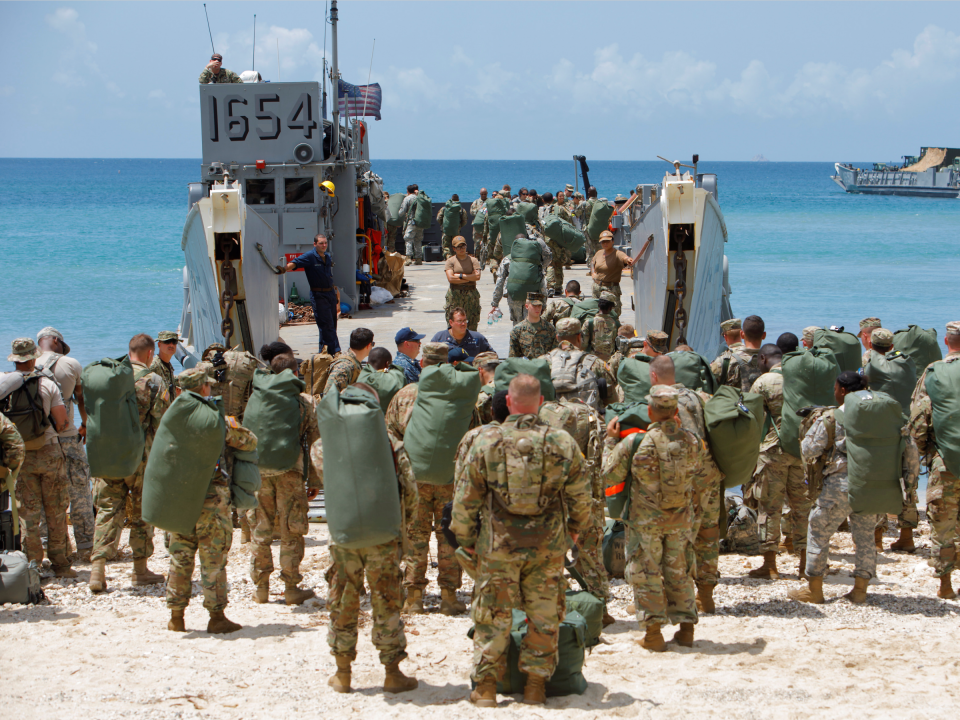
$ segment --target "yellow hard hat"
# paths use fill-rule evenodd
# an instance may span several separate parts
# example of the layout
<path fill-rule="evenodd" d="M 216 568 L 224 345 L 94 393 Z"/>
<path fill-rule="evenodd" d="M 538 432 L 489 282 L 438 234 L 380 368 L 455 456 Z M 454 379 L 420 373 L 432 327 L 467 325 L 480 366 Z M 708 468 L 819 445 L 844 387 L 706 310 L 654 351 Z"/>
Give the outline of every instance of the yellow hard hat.
<path fill-rule="evenodd" d="M 335 188 L 334 184 L 330 181 L 325 181 L 320 183 L 320 187 L 324 188 L 328 197 L 335 197 Z"/>

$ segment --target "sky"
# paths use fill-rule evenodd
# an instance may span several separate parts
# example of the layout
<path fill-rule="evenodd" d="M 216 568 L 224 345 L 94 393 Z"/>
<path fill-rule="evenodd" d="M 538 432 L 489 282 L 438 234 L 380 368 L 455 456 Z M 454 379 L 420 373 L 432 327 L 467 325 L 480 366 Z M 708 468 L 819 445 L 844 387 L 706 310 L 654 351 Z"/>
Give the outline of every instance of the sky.
<path fill-rule="evenodd" d="M 652 160 L 657 155 L 687 157 L 693 149 L 707 160 L 749 160 L 759 154 L 776 161 L 893 161 L 926 145 L 960 146 L 960 3 L 693 2 L 345 2 L 339 4 L 340 69 L 350 83 L 380 82 L 384 93 L 382 120 L 371 124 L 371 155 L 383 159 L 464 159 L 567 160 L 574 152 L 598 160 Z M 210 42 L 201 2 L 53 2 L 0 2 L 0 157 L 120 157 L 189 158 L 200 157 L 198 75 L 210 57 Z M 324 2 L 207 2 L 216 50 L 224 55 L 224 66 L 238 73 L 252 66 L 253 14 L 257 16 L 256 67 L 268 81 L 321 80 L 324 51 Z"/>

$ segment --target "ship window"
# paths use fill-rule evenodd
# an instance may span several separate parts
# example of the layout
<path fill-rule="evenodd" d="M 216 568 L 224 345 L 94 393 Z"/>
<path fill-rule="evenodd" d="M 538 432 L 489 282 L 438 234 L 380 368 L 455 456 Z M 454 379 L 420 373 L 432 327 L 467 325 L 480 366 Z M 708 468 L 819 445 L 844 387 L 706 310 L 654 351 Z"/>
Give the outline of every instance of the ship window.
<path fill-rule="evenodd" d="M 314 203 L 314 183 L 313 178 L 285 178 L 285 204 L 309 204 Z"/>
<path fill-rule="evenodd" d="M 248 205 L 271 205 L 275 204 L 275 183 L 274 179 L 248 179 L 246 182 L 246 195 L 245 200 Z"/>

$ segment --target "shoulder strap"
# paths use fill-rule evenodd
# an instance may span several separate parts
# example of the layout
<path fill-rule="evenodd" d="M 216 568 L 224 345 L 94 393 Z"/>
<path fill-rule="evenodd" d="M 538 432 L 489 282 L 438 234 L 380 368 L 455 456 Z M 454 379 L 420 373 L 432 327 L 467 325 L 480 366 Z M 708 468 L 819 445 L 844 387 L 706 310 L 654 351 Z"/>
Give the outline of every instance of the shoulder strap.
<path fill-rule="evenodd" d="M 728 354 L 724 359 L 722 365 L 722 369 L 720 379 L 721 384 L 725 383 L 726 380 L 730 362 L 730 357 Z"/>

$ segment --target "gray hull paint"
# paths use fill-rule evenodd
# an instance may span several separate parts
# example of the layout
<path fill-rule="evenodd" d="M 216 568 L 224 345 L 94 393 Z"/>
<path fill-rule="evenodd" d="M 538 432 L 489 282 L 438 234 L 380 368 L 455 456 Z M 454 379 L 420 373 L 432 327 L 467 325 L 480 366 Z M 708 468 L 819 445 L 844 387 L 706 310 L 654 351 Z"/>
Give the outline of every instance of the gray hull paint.
<path fill-rule="evenodd" d="M 922 172 L 886 171 L 863 170 L 836 163 L 837 175 L 830 177 L 847 192 L 859 194 L 898 195 L 909 196 L 954 198 L 960 197 L 960 173 L 950 169 L 938 171 L 932 168 Z"/>

